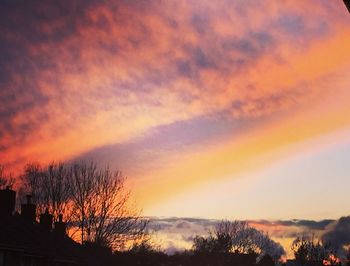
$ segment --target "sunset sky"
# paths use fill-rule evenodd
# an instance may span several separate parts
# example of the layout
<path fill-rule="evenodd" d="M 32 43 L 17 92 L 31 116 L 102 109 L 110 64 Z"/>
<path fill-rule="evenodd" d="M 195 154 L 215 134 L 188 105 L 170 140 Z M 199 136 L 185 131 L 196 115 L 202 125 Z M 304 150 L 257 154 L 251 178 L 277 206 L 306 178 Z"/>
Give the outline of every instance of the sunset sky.
<path fill-rule="evenodd" d="M 350 185 L 350 16 L 341 0 L 259 1 L 254 0 L 122 1 L 67 1 L 5 1 L 0 2 L 0 163 L 17 176 L 28 162 L 46 163 L 53 160 L 70 161 L 92 160 L 120 170 L 126 175 L 135 200 L 145 215 L 160 217 L 194 217 L 218 219 L 254 219 L 277 220 L 302 219 L 335 219 L 350 213 L 349 195 Z"/>

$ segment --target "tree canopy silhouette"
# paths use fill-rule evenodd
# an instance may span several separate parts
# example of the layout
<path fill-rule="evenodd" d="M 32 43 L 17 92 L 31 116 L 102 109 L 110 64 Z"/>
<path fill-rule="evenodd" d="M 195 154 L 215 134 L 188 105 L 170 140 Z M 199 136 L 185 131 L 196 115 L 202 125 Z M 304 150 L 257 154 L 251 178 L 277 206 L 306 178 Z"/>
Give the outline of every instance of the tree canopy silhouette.
<path fill-rule="evenodd" d="M 277 261 L 285 252 L 282 246 L 274 241 L 266 234 L 250 226 L 247 222 L 241 221 L 220 221 L 212 232 L 211 230 L 208 237 L 196 236 L 194 239 L 193 250 L 196 252 L 203 252 L 226 253 L 230 252 L 240 254 L 254 254 L 262 256 L 267 254 Z"/>
<path fill-rule="evenodd" d="M 302 265 L 315 265 L 313 266 L 322 265 L 341 265 L 339 261 L 336 256 L 336 251 L 332 247 L 331 243 L 325 243 L 318 239 L 314 235 L 310 237 L 306 236 L 298 237 L 293 241 L 292 246 L 292 250 L 294 253 L 295 258 L 298 263 Z"/>
<path fill-rule="evenodd" d="M 37 164 L 32 163 L 27 165 L 22 176 L 22 194 L 31 194 L 41 213 L 46 209 L 53 215 L 55 220 L 58 220 L 59 216 L 63 215 L 65 220 L 69 223 L 70 227 L 69 231 L 71 236 L 83 244 L 88 242 L 96 245 L 110 248 L 115 250 L 122 249 L 131 241 L 141 238 L 144 234 L 147 221 L 141 217 L 140 212 L 129 204 L 130 192 L 126 190 L 125 185 L 126 178 L 118 171 L 113 171 L 108 167 L 99 169 L 95 163 L 76 163 L 72 165 L 53 162 L 43 167 Z"/>

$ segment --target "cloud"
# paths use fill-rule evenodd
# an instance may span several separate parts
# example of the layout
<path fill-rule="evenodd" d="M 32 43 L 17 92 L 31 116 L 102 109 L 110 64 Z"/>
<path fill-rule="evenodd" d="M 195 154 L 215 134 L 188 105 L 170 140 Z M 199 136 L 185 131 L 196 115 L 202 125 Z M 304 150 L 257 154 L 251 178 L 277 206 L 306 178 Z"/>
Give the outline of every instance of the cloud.
<path fill-rule="evenodd" d="M 173 253 L 180 250 L 192 248 L 193 240 L 196 235 L 206 236 L 221 220 L 196 218 L 158 218 L 152 217 L 150 221 L 148 228 L 153 235 L 156 241 L 160 243 L 162 249 L 169 250 Z M 279 221 L 257 220 L 249 220 L 248 223 L 255 228 L 266 233 L 274 240 L 278 243 L 281 243 L 289 256 L 292 256 L 290 248 L 293 240 L 297 237 L 314 233 L 315 235 L 327 237 L 330 233 L 328 228 L 337 222 L 334 220 L 324 220 L 320 221 L 306 220 L 287 220 Z M 342 221 L 342 217 L 339 221 Z"/>
<path fill-rule="evenodd" d="M 311 232 L 317 234 L 323 234 L 326 230 L 328 226 L 334 222 L 334 220 L 328 219 L 326 220 L 315 221 L 313 220 L 290 220 L 268 221 L 250 221 L 251 224 L 256 227 L 271 234 L 273 237 L 280 238 L 295 238 L 304 234 L 308 234 Z"/>
<path fill-rule="evenodd" d="M 337 97 L 345 100 L 349 92 L 337 88 L 345 86 L 348 61 L 348 21 L 342 18 L 343 7 L 335 3 L 312 1 L 296 5 L 294 1 L 257 3 L 253 1 L 186 1 L 185 2 L 143 1 L 64 1 L 53 4 L 22 1 L 18 2 L 2 1 L 0 12 L 1 85 L 0 98 L 0 162 L 18 172 L 27 161 L 72 160 L 82 158 L 99 159 L 101 154 L 106 154 L 104 162 L 121 160 L 116 166 L 124 168 L 126 175 L 141 179 L 158 191 L 158 178 L 171 183 L 173 178 L 177 180 L 172 193 L 164 189 L 164 194 L 169 195 L 206 179 L 215 179 L 235 172 L 231 165 L 239 157 L 238 164 L 244 166 L 256 154 L 265 154 L 282 146 L 330 132 L 349 124 L 346 103 L 340 104 L 337 98 L 333 107 L 324 108 L 322 99 Z M 251 139 L 270 144 L 258 151 L 252 149 L 260 145 L 246 145 Z M 305 134 L 305 126 L 321 120 L 323 127 L 314 127 Z M 270 130 L 273 141 L 259 138 Z M 300 135 L 288 137 L 291 131 L 286 125 L 296 130 Z M 147 196 L 152 195 L 162 198 L 162 193 L 143 193 Z M 275 130 L 276 123 L 284 129 Z M 339 120 L 340 108 L 344 118 Z M 312 111 L 319 105 L 320 112 Z M 328 59 L 317 62 L 321 56 Z M 193 170 L 189 179 L 188 169 Z"/>
<path fill-rule="evenodd" d="M 195 218 L 156 218 L 154 217 L 150 219 L 150 222 L 147 227 L 153 238 L 155 242 L 160 244 L 161 249 L 165 250 L 168 254 L 172 254 L 178 251 L 192 248 L 193 240 L 196 235 L 206 235 L 210 229 L 214 227 L 218 221 L 216 220 L 205 219 Z"/>
<path fill-rule="evenodd" d="M 312 230 L 322 230 L 326 229 L 327 226 L 333 222 L 335 221 L 333 220 L 328 219 L 319 221 L 305 220 L 295 220 L 291 222 L 292 221 L 280 222 L 281 223 L 288 224 L 290 225 L 295 224 L 298 226 L 302 226 Z"/>
<path fill-rule="evenodd" d="M 350 245 L 350 216 L 345 216 L 347 217 L 342 217 L 337 221 L 332 224 L 328 229 L 328 230 L 322 237 L 323 241 L 331 243 L 331 245 L 340 251 L 345 247 L 345 246 Z"/>
<path fill-rule="evenodd" d="M 322 220 L 318 221 L 310 220 L 282 220 L 278 221 L 260 220 L 254 220 L 246 221 L 253 227 L 268 234 L 273 240 L 282 245 L 288 258 L 294 257 L 291 250 L 292 241 L 296 238 L 305 235 L 314 235 L 322 239 L 323 241 L 330 242 L 334 248 L 338 249 L 339 255 L 342 256 L 344 251 L 343 247 L 350 244 L 350 217 L 342 217 L 338 220 Z M 208 232 L 214 228 L 221 220 L 196 218 L 158 218 L 152 217 L 150 221 L 148 228 L 152 234 L 156 242 L 159 243 L 161 248 L 170 254 L 186 249 L 191 249 L 195 235 L 206 236 Z"/>

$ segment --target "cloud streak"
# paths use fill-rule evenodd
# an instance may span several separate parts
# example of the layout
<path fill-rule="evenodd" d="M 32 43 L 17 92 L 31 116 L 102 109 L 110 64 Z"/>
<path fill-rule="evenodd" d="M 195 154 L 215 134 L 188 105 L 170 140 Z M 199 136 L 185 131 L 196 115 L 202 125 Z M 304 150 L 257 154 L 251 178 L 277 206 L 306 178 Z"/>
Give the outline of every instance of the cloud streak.
<path fill-rule="evenodd" d="M 231 166 L 234 160 L 245 169 L 256 156 L 268 154 L 283 147 L 349 127 L 349 108 L 345 99 L 349 97 L 347 71 L 349 64 L 350 27 L 342 3 L 323 1 L 311 1 L 297 4 L 293 1 L 256 3 L 256 1 L 185 1 L 167 2 L 155 1 L 62 1 L 58 3 L 38 3 L 30 1 L 2 1 L 0 15 L 0 65 L 3 70 L 0 75 L 0 153 L 1 163 L 18 172 L 26 161 L 72 160 L 78 158 L 91 158 L 106 162 L 120 160 L 119 165 L 125 163 L 125 170 L 138 180 L 136 186 L 145 201 L 150 205 L 166 196 L 175 195 L 185 187 L 195 186 L 201 182 L 235 174 L 239 169 Z M 162 193 L 153 193 L 163 187 L 172 187 Z M 102 160 L 101 151 L 109 151 Z"/>

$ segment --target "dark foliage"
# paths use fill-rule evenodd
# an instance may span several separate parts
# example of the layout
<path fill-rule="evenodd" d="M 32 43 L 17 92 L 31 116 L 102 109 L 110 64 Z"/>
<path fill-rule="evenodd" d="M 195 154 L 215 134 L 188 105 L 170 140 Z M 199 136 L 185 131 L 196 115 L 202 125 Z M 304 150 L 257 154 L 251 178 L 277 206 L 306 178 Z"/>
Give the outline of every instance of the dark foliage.
<path fill-rule="evenodd" d="M 310 237 L 305 236 L 299 237 L 295 239 L 292 245 L 292 249 L 294 253 L 295 259 L 300 265 L 314 266 L 318 266 L 327 265 L 341 265 L 340 261 L 337 258 L 336 250 L 332 247 L 331 243 L 323 242 L 316 238 L 314 235 Z"/>
<path fill-rule="evenodd" d="M 266 234 L 250 226 L 247 222 L 239 221 L 220 221 L 212 232 L 211 230 L 208 237 L 196 236 L 194 242 L 193 249 L 195 253 L 216 253 L 223 254 L 227 253 L 242 254 L 251 254 L 255 256 L 263 256 L 267 254 L 276 261 L 285 253 L 282 246 L 274 241 Z"/>

